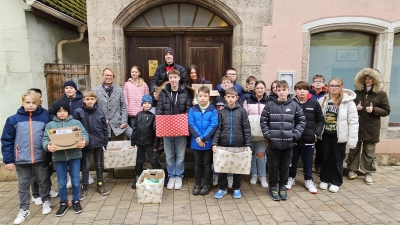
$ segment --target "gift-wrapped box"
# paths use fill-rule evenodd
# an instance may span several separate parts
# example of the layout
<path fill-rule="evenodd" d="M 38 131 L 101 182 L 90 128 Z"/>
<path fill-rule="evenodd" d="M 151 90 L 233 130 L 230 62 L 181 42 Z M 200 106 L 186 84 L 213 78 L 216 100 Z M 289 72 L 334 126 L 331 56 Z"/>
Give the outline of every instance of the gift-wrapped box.
<path fill-rule="evenodd" d="M 177 114 L 175 115 L 156 115 L 156 136 L 159 137 L 172 137 L 185 136 L 189 136 L 188 118 L 187 114 Z"/>
<path fill-rule="evenodd" d="M 250 174 L 251 160 L 252 156 L 252 152 L 245 149 L 245 147 L 223 147 L 217 146 L 217 152 L 213 156 L 214 164 L 214 168 L 215 172 L 223 173 L 246 174 Z"/>
<path fill-rule="evenodd" d="M 251 128 L 252 141 L 258 141 L 265 140 L 265 139 L 262 132 L 260 124 L 260 115 L 250 115 L 248 116 Z"/>
<path fill-rule="evenodd" d="M 161 203 L 163 192 L 165 175 L 164 170 L 160 169 L 146 169 L 148 170 L 144 170 L 138 179 L 136 185 L 136 190 L 138 202 L 138 204 L 143 203 Z M 143 183 L 143 182 L 145 178 L 150 179 L 152 178 L 160 181 L 157 183 Z"/>
<path fill-rule="evenodd" d="M 131 145 L 131 141 L 110 141 L 107 146 L 107 150 L 104 151 L 104 168 L 112 168 L 125 167 L 134 166 L 136 165 L 137 149 L 136 147 L 132 147 Z"/>

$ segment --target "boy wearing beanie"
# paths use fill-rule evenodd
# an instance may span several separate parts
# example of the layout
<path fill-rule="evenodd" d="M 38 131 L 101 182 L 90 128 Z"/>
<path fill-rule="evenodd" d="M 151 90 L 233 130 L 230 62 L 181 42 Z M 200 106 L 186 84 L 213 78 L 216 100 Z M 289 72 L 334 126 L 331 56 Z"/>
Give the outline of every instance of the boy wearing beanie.
<path fill-rule="evenodd" d="M 81 149 L 85 147 L 89 141 L 89 136 L 82 124 L 77 120 L 73 119 L 70 113 L 70 107 L 68 103 L 62 100 L 57 100 L 53 105 L 56 114 L 52 121 L 46 125 L 42 143 L 43 148 L 48 151 L 53 153 L 53 162 L 55 165 L 57 177 L 60 200 L 60 207 L 56 214 L 59 217 L 64 215 L 67 211 L 69 206 L 67 188 L 67 172 L 69 167 L 69 174 L 71 178 L 72 186 L 72 206 L 76 214 L 83 211 L 79 201 L 80 189 L 80 161 L 82 157 L 82 153 Z M 83 139 L 69 149 L 61 150 L 57 150 L 56 145 L 50 142 L 49 133 L 51 129 L 63 128 L 64 127 L 78 127 L 81 131 Z"/>
<path fill-rule="evenodd" d="M 71 80 L 69 80 L 64 83 L 63 88 L 64 86 L 64 93 L 62 97 L 58 100 L 61 100 L 68 104 L 70 108 L 70 112 L 72 113 L 76 109 L 82 106 L 83 104 L 82 98 L 83 98 L 82 92 L 79 91 L 75 82 Z M 50 120 L 52 120 L 54 116 L 55 117 L 57 110 L 55 110 L 54 105 L 51 105 L 48 111 L 50 116 Z"/>
<path fill-rule="evenodd" d="M 151 96 L 147 94 L 142 97 L 142 104 L 143 110 L 137 113 L 134 122 L 132 129 L 133 129 L 131 139 L 131 146 L 137 146 L 137 155 L 136 164 L 135 168 L 136 178 L 134 182 L 131 187 L 136 190 L 136 183 L 143 170 L 143 166 L 146 154 L 151 164 L 153 169 L 162 169 L 158 159 L 157 154 L 157 148 L 159 144 L 159 138 L 156 137 L 155 126 L 155 116 L 150 110 L 152 106 L 153 101 Z"/>

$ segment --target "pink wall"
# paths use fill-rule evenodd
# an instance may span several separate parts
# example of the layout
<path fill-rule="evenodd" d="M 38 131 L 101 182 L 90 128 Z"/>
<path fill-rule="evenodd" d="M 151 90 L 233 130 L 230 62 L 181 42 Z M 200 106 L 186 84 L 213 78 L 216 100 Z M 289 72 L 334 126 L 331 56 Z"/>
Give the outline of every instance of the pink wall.
<path fill-rule="evenodd" d="M 325 18 L 357 16 L 374 18 L 394 22 L 400 20 L 400 0 L 337 0 L 333 1 L 329 0 L 307 0 L 303 1 L 293 0 L 278 0 L 273 2 L 273 13 L 272 26 L 264 26 L 262 31 L 263 45 L 267 47 L 265 63 L 261 67 L 261 72 L 262 78 L 268 86 L 273 80 L 277 79 L 277 72 L 283 72 L 292 71 L 296 72 L 296 82 L 301 80 L 301 65 L 303 44 L 302 41 L 302 26 L 306 23 Z"/>

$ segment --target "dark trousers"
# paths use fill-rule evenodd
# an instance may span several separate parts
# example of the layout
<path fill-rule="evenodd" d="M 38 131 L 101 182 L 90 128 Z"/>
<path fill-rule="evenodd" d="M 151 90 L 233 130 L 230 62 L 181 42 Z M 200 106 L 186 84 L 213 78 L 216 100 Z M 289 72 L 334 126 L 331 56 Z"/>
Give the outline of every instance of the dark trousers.
<path fill-rule="evenodd" d="M 151 164 L 153 169 L 161 169 L 161 166 L 159 162 L 158 158 L 154 153 L 153 145 L 136 145 L 137 147 L 137 156 L 135 169 L 136 175 L 136 177 L 140 176 L 143 171 L 143 166 L 145 159 L 145 154 L 147 154 L 147 156 Z"/>
<path fill-rule="evenodd" d="M 322 142 L 319 138 L 318 140 L 315 144 L 315 159 L 314 161 L 315 167 L 321 167 L 322 163 Z"/>
<path fill-rule="evenodd" d="M 323 134 L 322 139 L 322 163 L 321 167 L 320 178 L 321 182 L 330 183 L 337 186 L 341 186 L 343 182 L 343 161 L 345 157 L 346 143 L 337 143 L 338 139 L 336 135 L 329 135 Z"/>
<path fill-rule="evenodd" d="M 228 174 L 226 173 L 219 173 L 218 176 L 218 186 L 220 190 L 226 190 L 227 188 L 227 180 Z M 242 175 L 240 174 L 233 174 L 233 182 L 232 189 L 235 190 L 240 190 L 241 184 L 241 179 Z"/>
<path fill-rule="evenodd" d="M 314 152 L 314 145 L 298 146 L 296 145 L 293 149 L 293 154 L 291 163 L 291 167 L 289 169 L 289 177 L 295 178 L 297 171 L 297 165 L 300 157 L 300 155 L 304 166 L 303 170 L 304 172 L 304 179 L 307 180 L 313 180 L 312 175 L 313 154 Z"/>
<path fill-rule="evenodd" d="M 36 198 L 40 197 L 39 190 L 39 186 L 34 176 L 32 177 L 33 181 L 31 187 L 32 192 L 32 196 L 35 198 Z M 48 171 L 48 176 L 49 188 L 49 192 L 51 189 L 52 183 L 51 181 L 51 177 L 54 171 L 53 164 L 49 164 Z"/>
<path fill-rule="evenodd" d="M 289 172 L 289 168 L 292 158 L 292 154 L 293 150 L 294 149 L 291 148 L 282 150 L 276 149 L 269 149 L 267 160 L 268 160 L 269 170 L 269 183 L 271 187 L 275 187 L 279 182 L 279 186 L 282 186 L 287 184 Z"/>
<path fill-rule="evenodd" d="M 204 174 L 204 185 L 211 185 L 211 181 L 212 171 L 211 167 L 213 154 L 212 150 L 194 150 L 195 168 L 195 181 L 197 185 L 201 185 L 201 180 Z"/>
<path fill-rule="evenodd" d="M 104 169 L 103 158 L 104 153 L 103 152 L 103 147 L 98 147 L 96 148 L 84 148 L 82 151 L 82 184 L 84 189 L 88 188 L 89 184 L 89 173 L 92 155 L 94 155 L 94 162 L 96 170 L 97 183 L 98 182 L 103 182 L 103 173 Z"/>

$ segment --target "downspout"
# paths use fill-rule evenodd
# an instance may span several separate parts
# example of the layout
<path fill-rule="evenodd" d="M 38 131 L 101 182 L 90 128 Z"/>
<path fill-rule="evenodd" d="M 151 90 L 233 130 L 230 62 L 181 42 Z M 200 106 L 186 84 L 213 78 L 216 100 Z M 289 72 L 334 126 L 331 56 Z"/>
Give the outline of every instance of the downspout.
<path fill-rule="evenodd" d="M 66 40 L 62 40 L 58 42 L 57 47 L 57 63 L 59 64 L 63 64 L 62 48 L 63 44 L 70 43 L 79 42 L 83 40 L 84 34 L 86 30 L 86 26 L 84 25 L 80 25 L 82 26 L 78 27 L 79 35 L 79 37 L 75 39 Z"/>

